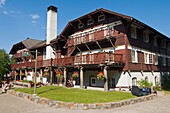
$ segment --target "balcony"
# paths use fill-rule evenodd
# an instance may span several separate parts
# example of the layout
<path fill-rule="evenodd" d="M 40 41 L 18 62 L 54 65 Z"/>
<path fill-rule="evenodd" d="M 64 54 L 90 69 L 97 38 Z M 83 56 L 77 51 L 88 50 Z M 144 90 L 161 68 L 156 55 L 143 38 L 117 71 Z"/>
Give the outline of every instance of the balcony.
<path fill-rule="evenodd" d="M 116 64 L 124 64 L 123 58 L 123 54 L 118 54 L 110 53 L 102 52 L 104 53 L 87 54 L 88 55 L 75 56 L 67 57 L 55 59 L 43 60 L 39 60 L 37 63 L 37 67 L 39 68 L 52 67 L 50 66 L 54 67 L 67 66 L 82 65 L 101 64 L 111 65 Z M 35 62 L 33 61 L 31 62 L 27 62 L 16 64 L 11 65 L 11 69 L 15 69 L 28 68 L 34 68 L 35 66 Z"/>
<path fill-rule="evenodd" d="M 90 34 L 86 34 L 78 36 L 71 37 L 67 42 L 67 45 L 68 47 L 81 44 L 86 43 L 97 41 L 100 41 L 106 39 L 104 40 L 109 39 L 115 39 L 115 37 L 120 37 L 124 35 L 120 34 L 119 33 L 119 32 L 115 30 L 99 30 L 101 31 L 97 31 L 95 32 Z"/>

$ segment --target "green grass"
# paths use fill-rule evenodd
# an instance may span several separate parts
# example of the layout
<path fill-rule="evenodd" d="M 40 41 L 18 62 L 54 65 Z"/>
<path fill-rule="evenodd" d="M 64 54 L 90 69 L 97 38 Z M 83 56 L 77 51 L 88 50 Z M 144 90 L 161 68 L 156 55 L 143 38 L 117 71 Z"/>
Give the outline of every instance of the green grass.
<path fill-rule="evenodd" d="M 136 97 L 134 96 L 130 93 L 126 92 L 122 92 L 114 91 L 107 92 L 92 90 L 86 90 L 71 88 L 66 88 L 54 86 L 45 86 L 43 87 L 37 88 L 37 95 L 41 97 L 44 97 L 52 100 L 56 100 L 66 102 L 86 103 L 102 103 L 111 102 L 115 102 L 132 98 Z M 34 89 L 32 88 L 15 88 L 16 91 L 32 94 Z"/>

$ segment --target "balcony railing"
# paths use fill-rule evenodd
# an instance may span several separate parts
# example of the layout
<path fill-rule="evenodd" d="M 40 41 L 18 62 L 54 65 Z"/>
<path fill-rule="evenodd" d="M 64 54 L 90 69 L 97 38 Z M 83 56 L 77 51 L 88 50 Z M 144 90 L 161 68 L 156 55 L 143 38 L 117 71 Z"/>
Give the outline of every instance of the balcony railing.
<path fill-rule="evenodd" d="M 74 56 L 61 58 L 45 60 L 41 60 L 37 62 L 37 66 L 38 68 L 45 67 L 49 67 L 54 66 L 58 67 L 59 66 L 78 65 L 95 64 L 110 64 L 117 63 L 121 63 L 125 62 L 123 60 L 123 54 L 119 54 L 109 53 L 103 52 L 103 53 L 87 54 L 88 55 Z M 18 64 L 15 64 L 11 65 L 12 70 L 13 69 L 22 68 L 34 68 L 35 66 L 35 62 L 33 61 L 31 62 L 26 62 Z"/>
<path fill-rule="evenodd" d="M 80 44 L 89 42 L 93 41 L 97 41 L 102 40 L 106 38 L 113 37 L 120 37 L 124 35 L 121 34 L 117 32 L 119 31 L 114 30 L 116 31 L 110 30 L 100 30 L 102 31 L 97 31 L 93 33 L 80 36 L 76 37 L 74 37 L 70 38 L 67 42 L 68 46 L 71 46 Z"/>

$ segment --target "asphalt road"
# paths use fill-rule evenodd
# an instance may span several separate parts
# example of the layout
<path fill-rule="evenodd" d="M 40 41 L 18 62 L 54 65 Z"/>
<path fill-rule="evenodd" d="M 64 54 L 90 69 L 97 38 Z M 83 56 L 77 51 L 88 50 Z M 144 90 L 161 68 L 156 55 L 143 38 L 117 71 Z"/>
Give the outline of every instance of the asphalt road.
<path fill-rule="evenodd" d="M 125 106 L 118 108 L 111 109 L 107 110 L 76 110 L 58 109 L 54 108 L 32 102 L 15 96 L 7 94 L 0 94 L 0 113 L 170 113 L 170 95 L 159 97 L 157 97 L 153 100 L 143 102 L 131 105 Z"/>

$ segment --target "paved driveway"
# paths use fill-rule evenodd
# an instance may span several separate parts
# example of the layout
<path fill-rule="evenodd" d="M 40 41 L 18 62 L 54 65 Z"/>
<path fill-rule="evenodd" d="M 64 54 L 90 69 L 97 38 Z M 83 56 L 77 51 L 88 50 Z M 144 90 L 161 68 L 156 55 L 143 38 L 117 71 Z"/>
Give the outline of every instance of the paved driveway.
<path fill-rule="evenodd" d="M 58 109 L 46 106 L 46 105 L 37 104 L 27 100 L 7 94 L 0 94 L 0 113 L 170 113 L 170 95 L 166 96 L 158 97 L 153 100 L 143 102 L 131 105 L 125 106 L 118 108 L 107 110 L 74 110 Z"/>

